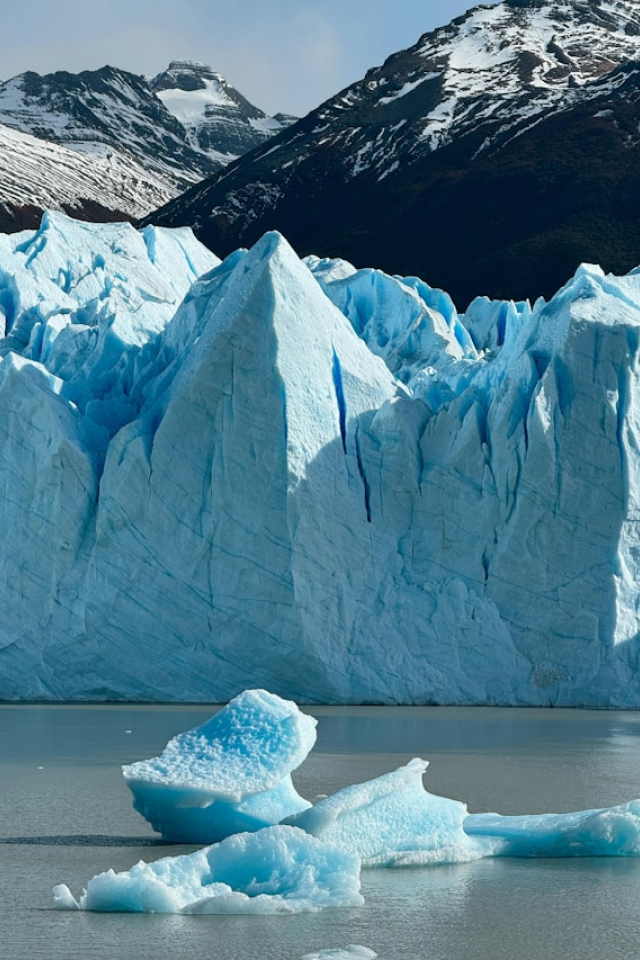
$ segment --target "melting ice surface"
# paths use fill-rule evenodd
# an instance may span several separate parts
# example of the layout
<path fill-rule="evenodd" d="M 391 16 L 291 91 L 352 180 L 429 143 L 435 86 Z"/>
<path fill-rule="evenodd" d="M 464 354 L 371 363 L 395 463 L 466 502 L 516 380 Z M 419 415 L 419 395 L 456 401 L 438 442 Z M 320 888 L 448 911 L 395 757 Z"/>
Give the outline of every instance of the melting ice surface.
<path fill-rule="evenodd" d="M 559 857 L 640 856 L 640 800 L 633 800 L 615 807 L 560 814 L 549 814 L 522 816 L 503 816 L 489 813 L 469 815 L 463 825 L 465 833 L 477 841 L 486 843 L 485 855 L 523 857 Z"/>
<path fill-rule="evenodd" d="M 493 813 L 469 814 L 464 803 L 430 794 L 423 788 L 422 777 L 428 762 L 417 758 L 398 770 L 370 781 L 345 788 L 288 821 L 329 843 L 357 853 L 364 867 L 384 866 L 393 867 L 462 862 L 487 857 L 555 857 L 640 856 L 640 799 L 610 808 L 569 813 L 522 816 L 503 816 Z"/>
<path fill-rule="evenodd" d="M 242 833 L 188 855 L 164 858 L 152 863 L 141 861 L 129 871 L 118 873 L 110 870 L 91 879 L 85 892 L 77 901 L 64 883 L 54 888 L 54 904 L 60 909 L 81 909 L 95 911 L 200 914 L 274 914 L 316 911 L 326 907 L 360 906 L 364 901 L 360 893 L 360 864 L 357 855 L 323 843 L 294 827 L 274 826 L 253 834 Z"/>
<path fill-rule="evenodd" d="M 319 802 L 309 810 L 289 820 L 310 833 L 333 845 L 358 853 L 364 866 L 397 866 L 460 862 L 476 859 L 483 855 L 483 846 L 472 839 L 464 830 L 467 813 L 466 805 L 458 801 L 435 796 L 424 790 L 422 779 L 428 762 L 417 758 L 398 770 L 365 783 L 350 786 Z"/>
<path fill-rule="evenodd" d="M 316 740 L 316 720 L 300 712 L 295 704 L 262 690 L 248 690 L 237 697 L 205 724 L 173 738 L 160 756 L 123 767 L 124 777 L 134 796 L 134 806 L 164 838 L 172 842 L 213 843 L 240 831 L 253 831 L 278 822 L 311 806 L 294 789 L 290 775 L 305 759 Z"/>
<path fill-rule="evenodd" d="M 350 786 L 312 806 L 294 792 L 289 773 L 305 759 L 315 742 L 315 721 L 301 713 L 295 704 L 262 690 L 247 690 L 204 725 L 172 739 L 161 756 L 122 768 L 139 810 L 166 838 L 183 840 L 226 836 L 225 840 L 186 856 L 170 857 L 117 874 L 112 870 L 93 878 L 78 900 L 64 883 L 53 889 L 58 909 L 179 913 L 276 913 L 318 910 L 326 906 L 354 906 L 363 902 L 359 889 L 360 867 L 423 866 L 501 856 L 533 857 L 640 856 L 640 799 L 607 809 L 571 813 L 509 817 L 491 813 L 469 814 L 465 803 L 429 794 L 421 782 L 428 762 L 416 758 L 397 770 L 367 782 Z M 264 821 L 286 818 L 285 824 L 264 827 Z"/>

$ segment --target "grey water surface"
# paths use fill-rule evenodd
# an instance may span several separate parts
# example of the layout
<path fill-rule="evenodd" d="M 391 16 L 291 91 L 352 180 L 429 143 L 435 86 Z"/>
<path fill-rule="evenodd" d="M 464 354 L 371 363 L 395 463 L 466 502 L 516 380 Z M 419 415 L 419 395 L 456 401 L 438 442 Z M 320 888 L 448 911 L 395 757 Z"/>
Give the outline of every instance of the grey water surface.
<path fill-rule="evenodd" d="M 123 871 L 139 861 L 193 850 L 161 843 L 132 807 L 119 765 L 158 753 L 171 735 L 203 722 L 213 711 L 212 707 L 152 706 L 0 705 L 0 957 L 4 960 L 114 960 L 299 960 L 306 953 L 359 943 L 375 951 L 381 960 L 639 960 L 640 948 L 640 859 L 490 860 L 452 866 L 363 872 L 364 907 L 303 915 L 267 917 L 177 916 L 59 912 L 52 908 L 51 886 L 64 881 L 76 895 L 93 875 L 109 868 Z M 308 708 L 319 719 L 318 744 L 294 778 L 299 791 L 310 799 L 392 770 L 416 755 L 432 760 L 424 783 L 430 791 L 466 801 L 471 812 L 495 811 L 507 814 L 557 812 L 613 805 L 640 796 L 640 713 L 476 708 L 367 707 Z"/>

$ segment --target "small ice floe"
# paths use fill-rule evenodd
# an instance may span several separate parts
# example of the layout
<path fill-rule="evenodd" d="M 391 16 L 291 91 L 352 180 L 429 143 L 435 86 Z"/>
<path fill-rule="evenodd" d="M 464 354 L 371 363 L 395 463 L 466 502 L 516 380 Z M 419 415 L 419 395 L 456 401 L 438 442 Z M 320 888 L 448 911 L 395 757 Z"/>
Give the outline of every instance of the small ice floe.
<path fill-rule="evenodd" d="M 378 956 L 374 951 L 366 947 L 359 945 L 350 945 L 346 948 L 324 949 L 306 954 L 300 960 L 375 960 Z"/>
<path fill-rule="evenodd" d="M 64 883 L 53 890 L 55 908 L 110 912 L 198 914 L 271 914 L 315 912 L 327 907 L 353 907 L 362 905 L 364 900 L 360 892 L 360 861 L 356 855 L 324 843 L 294 827 L 274 826 L 252 833 L 239 834 L 188 855 L 164 858 L 152 863 L 141 861 L 129 871 L 118 873 L 110 870 L 91 879 L 85 891 L 77 900 Z"/>
<path fill-rule="evenodd" d="M 357 853 L 365 866 L 395 866 L 461 862 L 477 859 L 483 855 L 482 846 L 465 833 L 463 826 L 468 815 L 466 805 L 458 801 L 432 795 L 423 788 L 422 777 L 428 765 L 427 761 L 416 758 L 399 769 L 376 779 L 348 787 L 319 802 L 309 810 L 287 820 L 326 842 Z"/>
<path fill-rule="evenodd" d="M 303 761 L 315 743 L 317 721 L 301 712 L 295 704 L 263 690 L 247 690 L 238 696 L 205 724 L 173 738 L 159 757 L 123 766 L 123 775 L 134 796 L 134 806 L 167 841 L 192 843 L 214 843 L 234 833 L 258 830 L 304 810 L 311 805 L 294 790 L 290 775 Z"/>
<path fill-rule="evenodd" d="M 464 831 L 471 837 L 488 845 L 486 855 L 522 857 L 567 857 L 640 856 L 640 800 L 633 800 L 618 806 L 560 814 L 549 814 L 518 816 L 503 816 L 493 813 L 469 815 L 464 822 Z"/>

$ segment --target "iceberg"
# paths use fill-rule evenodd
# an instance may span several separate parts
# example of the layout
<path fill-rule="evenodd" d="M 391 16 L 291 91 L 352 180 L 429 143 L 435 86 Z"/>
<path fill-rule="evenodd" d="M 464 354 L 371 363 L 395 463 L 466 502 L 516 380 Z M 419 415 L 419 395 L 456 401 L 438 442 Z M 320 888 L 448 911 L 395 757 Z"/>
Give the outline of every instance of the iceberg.
<path fill-rule="evenodd" d="M 287 914 L 318 911 L 327 907 L 356 907 L 364 902 L 360 890 L 360 865 L 357 856 L 325 844 L 293 827 L 275 826 L 253 833 L 241 833 L 188 855 L 164 858 L 151 863 L 141 861 L 128 871 L 119 873 L 110 870 L 91 879 L 85 891 L 77 900 L 65 884 L 54 887 L 54 905 L 59 909 L 81 909 L 86 911 L 195 914 Z"/>
<path fill-rule="evenodd" d="M 378 956 L 374 951 L 361 945 L 353 944 L 343 948 L 330 948 L 312 952 L 304 955 L 300 960 L 375 960 Z"/>
<path fill-rule="evenodd" d="M 330 844 L 358 854 L 364 867 L 384 866 L 388 867 L 463 862 L 480 858 L 487 846 L 474 840 L 463 828 L 468 818 L 466 805 L 458 801 L 433 795 L 424 790 L 422 778 L 428 765 L 427 761 L 415 758 L 403 767 L 373 780 L 347 787 L 287 821 Z"/>
<path fill-rule="evenodd" d="M 0 239 L 0 517 L 4 533 L 0 567 L 0 699 L 75 699 L 226 702 L 247 687 L 263 687 L 300 702 L 552 705 L 609 708 L 640 707 L 640 500 L 640 273 L 617 278 L 587 264 L 548 302 L 505 304 L 478 298 L 461 317 L 447 295 L 416 278 L 391 277 L 336 261 L 301 260 L 277 233 L 219 263 L 189 232 L 77 223 L 60 215 L 46 215 L 39 230 Z"/>
<path fill-rule="evenodd" d="M 459 801 L 433 795 L 424 790 L 421 780 L 429 762 L 416 758 L 403 767 L 373 780 L 350 786 L 320 801 L 301 814 L 288 818 L 287 823 L 297 826 L 325 842 L 358 855 L 364 867 L 409 867 L 452 863 L 499 857 L 555 858 L 564 857 L 640 857 L 640 800 L 636 799 L 613 807 L 556 814 L 505 816 L 494 813 L 468 813 L 467 806 Z"/>
<path fill-rule="evenodd" d="M 565 857 L 640 856 L 640 799 L 609 808 L 581 811 L 564 814 L 548 814 L 521 816 L 504 816 L 490 813 L 474 814 L 467 817 L 463 823 L 464 830 L 470 837 L 487 844 L 487 855 L 521 857 Z"/>
<path fill-rule="evenodd" d="M 134 797 L 133 805 L 168 842 L 213 844 L 232 834 L 258 830 L 308 808 L 311 804 L 298 795 L 291 781 L 291 772 L 300 765 L 314 745 L 316 738 L 316 720 L 300 712 L 295 704 L 262 690 L 248 690 L 241 694 L 203 725 L 173 738 L 159 757 L 123 766 L 124 778 Z"/>
<path fill-rule="evenodd" d="M 134 805 L 169 841 L 200 842 L 205 835 L 224 838 L 191 854 L 139 863 L 126 872 L 107 871 L 92 878 L 79 899 L 62 883 L 52 889 L 57 909 L 191 914 L 288 913 L 319 910 L 327 906 L 358 906 L 364 902 L 360 889 L 360 867 L 411 867 L 458 863 L 488 857 L 551 857 L 640 856 L 640 799 L 607 809 L 525 816 L 503 816 L 493 813 L 469 814 L 465 803 L 427 793 L 421 781 L 429 763 L 417 757 L 389 774 L 343 789 L 312 806 L 295 793 L 289 772 L 304 760 L 315 743 L 315 721 L 301 714 L 297 707 L 263 690 L 246 690 L 205 724 L 172 739 L 161 756 L 122 767 L 134 797 Z M 318 957 L 376 956 L 362 947 L 309 954 Z M 284 822 L 266 827 L 279 817 Z"/>

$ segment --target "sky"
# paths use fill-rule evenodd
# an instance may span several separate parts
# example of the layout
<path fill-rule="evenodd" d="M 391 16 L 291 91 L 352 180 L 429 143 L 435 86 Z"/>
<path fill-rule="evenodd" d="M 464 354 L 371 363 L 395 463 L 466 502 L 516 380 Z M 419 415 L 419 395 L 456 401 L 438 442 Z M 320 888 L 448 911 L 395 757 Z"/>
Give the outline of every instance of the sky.
<path fill-rule="evenodd" d="M 200 60 L 219 72 L 249 100 L 268 113 L 283 112 L 301 116 L 385 60 L 387 56 L 416 42 L 422 33 L 448 22 L 479 0 L 321 0 L 186 0 L 109 0 L 108 5 L 90 0 L 30 0 L 27 17 L 24 6 L 12 0 L 0 0 L 0 79 L 4 80 L 30 69 L 42 73 L 58 70 L 76 71 L 99 68 L 107 63 L 139 74 L 154 75 L 164 70 L 171 59 Z"/>

